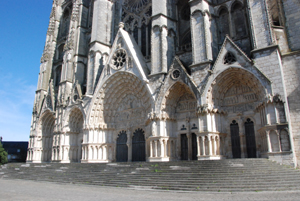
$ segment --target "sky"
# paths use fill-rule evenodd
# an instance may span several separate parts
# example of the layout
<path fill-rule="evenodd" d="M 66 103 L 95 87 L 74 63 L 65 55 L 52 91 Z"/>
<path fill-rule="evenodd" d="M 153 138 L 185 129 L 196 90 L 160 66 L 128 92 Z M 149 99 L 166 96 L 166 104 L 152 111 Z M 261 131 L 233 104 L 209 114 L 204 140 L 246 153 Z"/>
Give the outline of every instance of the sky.
<path fill-rule="evenodd" d="M 0 96 L 0 136 L 2 136 L 4 141 L 28 141 L 29 137 L 32 112 L 40 64 L 40 59 L 42 55 L 45 43 L 47 30 L 52 6 L 52 0 L 24 0 L 6 1 L 2 0 L 0 8 Z"/>

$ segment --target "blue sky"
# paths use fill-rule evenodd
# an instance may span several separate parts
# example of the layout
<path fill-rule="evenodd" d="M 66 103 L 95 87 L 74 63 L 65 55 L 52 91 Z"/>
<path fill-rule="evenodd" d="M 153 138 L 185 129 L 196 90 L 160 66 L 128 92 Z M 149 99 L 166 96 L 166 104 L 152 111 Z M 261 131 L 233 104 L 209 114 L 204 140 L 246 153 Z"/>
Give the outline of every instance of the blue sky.
<path fill-rule="evenodd" d="M 0 12 L 0 100 L 0 136 L 2 136 L 4 141 L 28 141 L 30 132 L 31 116 L 39 71 L 40 61 L 45 43 L 47 31 L 52 4 L 52 0 L 17 0 L 13 1 L 1 1 Z"/>

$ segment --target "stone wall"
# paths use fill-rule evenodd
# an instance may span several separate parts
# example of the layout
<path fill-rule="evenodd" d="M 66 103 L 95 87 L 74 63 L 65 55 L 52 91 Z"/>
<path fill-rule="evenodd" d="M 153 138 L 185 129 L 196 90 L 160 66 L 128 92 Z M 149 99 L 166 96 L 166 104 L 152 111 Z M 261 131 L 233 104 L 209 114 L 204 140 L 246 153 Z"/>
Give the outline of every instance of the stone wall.
<path fill-rule="evenodd" d="M 298 161 L 298 165 L 299 165 L 300 159 L 300 152 L 299 154 L 300 146 L 300 123 L 299 125 L 300 119 L 300 103 L 299 99 L 300 95 L 300 90 L 299 86 L 300 82 L 300 52 L 297 53 L 283 56 L 283 68 L 286 88 L 288 103 L 289 104 L 290 118 L 294 140 L 294 143 L 296 155 Z"/>
<path fill-rule="evenodd" d="M 299 10 L 300 8 L 300 4 L 299 0 L 284 0 L 282 1 L 285 13 L 286 21 L 286 26 L 288 34 L 290 49 L 294 51 L 295 50 L 299 50 L 300 48 L 300 14 Z"/>
<path fill-rule="evenodd" d="M 272 86 L 273 94 L 280 94 L 283 98 L 284 96 L 284 88 L 283 84 L 281 66 L 281 62 L 279 59 L 279 53 L 277 48 L 270 48 L 272 49 L 267 49 L 260 51 L 258 51 L 253 54 L 254 58 L 255 66 L 259 69 L 269 78 L 272 83 Z"/>

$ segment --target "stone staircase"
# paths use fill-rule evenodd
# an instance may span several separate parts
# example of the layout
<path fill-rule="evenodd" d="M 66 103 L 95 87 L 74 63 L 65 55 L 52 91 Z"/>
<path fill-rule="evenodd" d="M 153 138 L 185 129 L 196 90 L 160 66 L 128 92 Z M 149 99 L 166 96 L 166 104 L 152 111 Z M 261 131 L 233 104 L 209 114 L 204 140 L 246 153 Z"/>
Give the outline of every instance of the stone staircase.
<path fill-rule="evenodd" d="M 23 164 L 19 163 L 9 164 L 1 167 L 0 172 L 0 176 L 4 179 L 21 179 L 39 181 L 47 181 L 51 182 L 105 186 L 118 187 L 123 187 L 139 189 L 181 190 L 184 191 L 212 191 L 216 192 L 253 191 L 275 191 L 300 190 L 300 171 L 288 166 L 280 165 L 266 159 L 225 159 L 227 160 L 203 161 L 182 161 L 176 162 L 154 163 L 139 162 L 131 163 L 90 164 L 81 164 L 77 163 L 67 164 L 50 163 L 36 164 Z"/>

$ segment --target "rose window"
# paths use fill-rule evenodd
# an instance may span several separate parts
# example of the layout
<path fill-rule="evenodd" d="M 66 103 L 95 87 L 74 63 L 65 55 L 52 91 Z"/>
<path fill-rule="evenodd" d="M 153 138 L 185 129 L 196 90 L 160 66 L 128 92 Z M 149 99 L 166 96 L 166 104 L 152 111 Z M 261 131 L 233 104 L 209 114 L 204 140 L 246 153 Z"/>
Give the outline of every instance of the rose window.
<path fill-rule="evenodd" d="M 232 63 L 236 62 L 236 58 L 233 53 L 229 52 L 228 52 L 225 57 L 224 60 L 224 64 L 232 64 Z"/>
<path fill-rule="evenodd" d="M 114 54 L 113 59 L 113 64 L 116 69 L 120 69 L 125 65 L 126 61 L 126 54 L 125 50 L 119 50 Z"/>
<path fill-rule="evenodd" d="M 174 80 L 175 79 L 179 78 L 180 74 L 181 74 L 179 70 L 175 70 L 172 72 L 172 76 Z"/>

